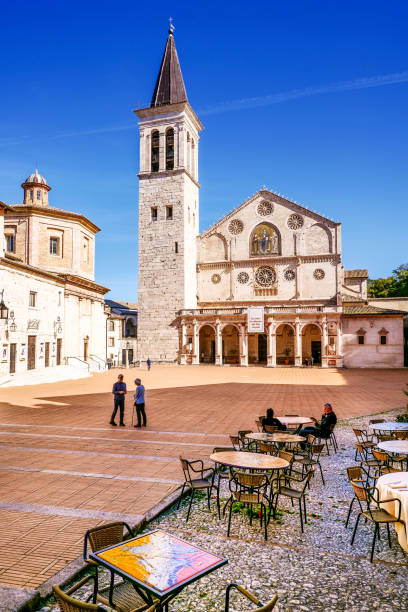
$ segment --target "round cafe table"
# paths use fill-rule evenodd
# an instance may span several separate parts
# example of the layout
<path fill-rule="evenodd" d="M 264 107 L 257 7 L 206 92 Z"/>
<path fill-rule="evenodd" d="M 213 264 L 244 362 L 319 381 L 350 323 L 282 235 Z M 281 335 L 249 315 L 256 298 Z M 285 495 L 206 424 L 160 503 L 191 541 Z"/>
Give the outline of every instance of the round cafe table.
<path fill-rule="evenodd" d="M 216 463 L 237 468 L 263 471 L 276 470 L 287 468 L 289 466 L 289 462 L 283 459 L 277 457 L 259 453 L 236 451 L 223 451 L 211 454 L 210 459 Z"/>
<path fill-rule="evenodd" d="M 400 422 L 384 422 L 380 423 L 370 424 L 371 429 L 378 431 L 408 431 L 408 423 Z"/>
<path fill-rule="evenodd" d="M 404 454 L 408 454 L 408 440 L 391 440 L 389 441 L 379 442 L 377 446 L 382 449 L 390 453 Z"/>
<path fill-rule="evenodd" d="M 302 416 L 297 417 L 281 416 L 276 416 L 276 417 L 281 423 L 287 425 L 285 426 L 302 425 L 309 424 L 313 423 L 313 422 L 310 417 L 300 417 Z"/>
<path fill-rule="evenodd" d="M 395 523 L 395 527 L 397 534 L 399 543 L 404 550 L 408 552 L 407 532 L 405 527 L 408 520 L 408 472 L 393 473 L 385 474 L 379 477 L 376 484 L 379 492 L 379 496 L 381 500 L 392 499 L 399 499 L 401 503 L 401 520 L 405 522 L 405 525 L 402 523 Z M 381 508 L 393 515 L 398 516 L 398 502 L 390 502 L 385 504 L 381 504 Z"/>
<path fill-rule="evenodd" d="M 290 444 L 296 444 L 300 442 L 304 442 L 305 438 L 301 436 L 296 435 L 283 432 L 270 433 L 256 432 L 251 433 L 247 433 L 245 437 L 250 440 L 256 441 L 269 442 L 276 442 Z"/>

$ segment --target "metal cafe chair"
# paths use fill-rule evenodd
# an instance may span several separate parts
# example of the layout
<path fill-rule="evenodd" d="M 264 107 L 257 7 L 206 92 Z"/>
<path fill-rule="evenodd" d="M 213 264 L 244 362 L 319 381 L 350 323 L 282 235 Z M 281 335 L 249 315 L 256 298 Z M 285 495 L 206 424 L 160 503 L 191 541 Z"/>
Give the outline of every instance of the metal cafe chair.
<path fill-rule="evenodd" d="M 264 534 L 265 542 L 267 539 L 267 529 L 268 521 L 266 508 L 270 506 L 270 501 L 267 495 L 267 489 L 269 482 L 265 474 L 243 472 L 231 469 L 231 477 L 229 482 L 229 486 L 231 494 L 226 504 L 225 509 L 229 504 L 229 512 L 227 534 L 228 538 L 230 534 L 232 512 L 234 504 L 239 503 L 249 506 L 250 518 L 250 525 L 252 525 L 252 506 L 260 505 L 260 521 L 264 528 Z"/>
<path fill-rule="evenodd" d="M 365 483 L 368 487 L 369 480 L 369 476 L 367 471 L 361 466 L 351 466 L 346 468 L 348 478 L 350 483 L 353 481 L 357 482 L 361 484 Z M 347 517 L 345 525 L 345 528 L 347 528 L 351 513 L 354 502 L 356 498 L 355 495 L 353 495 L 349 508 Z"/>
<path fill-rule="evenodd" d="M 93 603 L 84 602 L 70 596 L 70 594 L 76 591 L 79 587 L 75 585 L 65 592 L 57 585 L 53 585 L 53 594 L 59 607 L 61 612 L 82 612 L 86 611 L 93 612 L 106 612 L 106 608 Z M 156 603 L 147 608 L 145 601 L 143 607 L 138 607 L 126 608 L 130 612 L 155 612 L 158 608 L 158 604 Z M 120 612 L 124 612 L 125 608 L 117 608 Z"/>
<path fill-rule="evenodd" d="M 194 494 L 196 490 L 207 490 L 207 499 L 208 509 L 210 509 L 210 497 L 212 488 L 214 487 L 215 472 L 214 468 L 205 468 L 202 460 L 189 461 L 185 458 L 179 457 L 183 471 L 185 480 L 179 499 L 177 509 L 179 508 L 185 488 L 190 488 L 190 498 L 186 521 L 187 523 L 189 518 Z M 209 472 L 207 479 L 204 475 L 205 470 Z M 195 476 L 199 474 L 199 478 Z M 196 466 L 199 466 L 197 470 Z"/>
<path fill-rule="evenodd" d="M 229 612 L 230 593 L 232 589 L 237 589 L 238 592 L 244 596 L 254 604 L 255 604 L 256 608 L 251 608 L 251 610 L 255 610 L 258 612 L 270 612 L 275 606 L 278 600 L 278 595 L 275 595 L 272 600 L 264 604 L 256 597 L 251 593 L 244 588 L 236 583 L 232 583 L 228 585 L 226 591 L 226 595 L 224 612 Z"/>
<path fill-rule="evenodd" d="M 358 443 L 366 449 L 373 448 L 377 443 L 375 434 L 367 434 L 367 431 L 363 429 L 353 428 L 353 432 L 355 435 Z M 357 460 L 357 450 L 356 448 L 355 456 L 354 460 Z"/>
<path fill-rule="evenodd" d="M 276 479 L 277 488 L 274 494 L 275 499 L 274 504 L 275 515 L 279 496 L 285 496 L 291 499 L 293 506 L 293 500 L 298 499 L 301 530 L 303 534 L 304 528 L 304 523 L 307 523 L 307 519 L 305 495 L 307 486 L 314 473 L 314 470 L 310 470 L 302 479 L 298 479 L 294 476 L 285 474 Z M 292 486 L 292 482 L 294 482 L 301 486 L 301 488 L 297 489 Z M 304 514 L 304 520 L 303 522 L 303 512 Z M 302 501 L 303 503 L 303 510 L 302 507 Z"/>
<path fill-rule="evenodd" d="M 359 522 L 361 516 L 375 524 L 374 535 L 372 543 L 370 560 L 372 563 L 374 554 L 376 538 L 380 536 L 379 528 L 381 524 L 387 525 L 387 531 L 389 547 L 391 548 L 391 539 L 389 527 L 390 523 L 394 524 L 398 522 L 405 523 L 401 519 L 401 501 L 397 498 L 393 498 L 382 500 L 379 497 L 379 490 L 375 487 L 366 487 L 362 484 L 352 481 L 350 481 L 359 504 L 360 510 L 354 527 L 351 545 L 353 545 Z M 398 516 L 396 517 L 381 508 L 381 504 L 395 502 L 398 504 Z M 363 507 L 363 502 L 365 502 L 367 507 L 365 511 Z"/>
<path fill-rule="evenodd" d="M 216 480 L 214 486 L 216 487 L 217 495 L 217 506 L 218 516 L 221 520 L 220 499 L 220 488 L 223 481 L 228 481 L 230 477 L 229 470 L 225 466 L 221 464 L 215 463 L 214 470 L 215 470 Z M 214 447 L 213 453 L 222 452 L 232 451 L 235 450 L 231 447 Z"/>

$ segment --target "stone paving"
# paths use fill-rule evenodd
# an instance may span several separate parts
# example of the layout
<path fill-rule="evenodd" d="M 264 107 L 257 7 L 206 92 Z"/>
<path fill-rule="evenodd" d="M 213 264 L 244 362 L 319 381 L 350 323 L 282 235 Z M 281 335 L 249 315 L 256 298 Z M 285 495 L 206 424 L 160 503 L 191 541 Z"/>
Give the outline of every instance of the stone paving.
<path fill-rule="evenodd" d="M 133 369 L 123 372 L 128 383 L 140 374 L 148 390 L 148 430 L 137 430 L 131 427 L 131 397 L 127 399 L 126 428 L 111 428 L 108 424 L 112 402 L 110 391 L 118 372 L 113 371 L 80 380 L 38 386 L 2 390 L 0 409 L 0 587 L 12 587 L 33 591 L 80 555 L 84 531 L 89 527 L 124 516 L 132 523 L 136 523 L 161 500 L 177 488 L 182 476 L 178 460 L 180 454 L 193 458 L 206 458 L 213 447 L 228 442 L 227 434 L 238 429 L 253 427 L 254 419 L 272 405 L 277 414 L 291 413 L 319 416 L 324 401 L 331 401 L 339 417 L 355 416 L 403 406 L 404 398 L 401 391 L 405 383 L 405 370 L 362 370 L 347 371 L 285 368 L 272 370 L 264 368 L 169 367 L 163 366 L 149 372 Z"/>

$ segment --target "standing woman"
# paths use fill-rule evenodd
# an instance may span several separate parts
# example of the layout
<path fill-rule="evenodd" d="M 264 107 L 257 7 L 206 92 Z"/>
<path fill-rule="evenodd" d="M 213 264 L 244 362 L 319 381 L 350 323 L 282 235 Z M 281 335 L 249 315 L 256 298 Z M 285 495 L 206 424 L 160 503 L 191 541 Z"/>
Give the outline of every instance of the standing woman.
<path fill-rule="evenodd" d="M 135 379 L 136 389 L 134 396 L 134 405 L 136 408 L 138 423 L 134 427 L 140 428 L 142 426 L 141 423 L 143 417 L 143 426 L 146 426 L 145 400 L 145 387 L 141 383 L 141 378 Z"/>

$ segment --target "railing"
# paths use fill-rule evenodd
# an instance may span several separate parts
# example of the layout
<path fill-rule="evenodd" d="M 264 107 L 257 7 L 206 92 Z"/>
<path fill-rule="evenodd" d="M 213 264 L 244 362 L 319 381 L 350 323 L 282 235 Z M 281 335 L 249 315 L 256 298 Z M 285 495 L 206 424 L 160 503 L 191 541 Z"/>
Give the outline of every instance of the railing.
<path fill-rule="evenodd" d="M 76 361 L 73 365 L 77 367 L 82 367 L 80 368 L 85 369 L 86 366 L 88 373 L 90 369 L 90 365 L 86 361 L 79 358 L 75 356 L 67 356 L 69 357 L 65 357 L 65 361 L 66 365 L 70 365 L 71 364 L 70 360 Z M 79 363 L 84 365 L 79 366 Z"/>
<path fill-rule="evenodd" d="M 106 370 L 107 368 L 107 364 L 106 360 L 102 358 L 97 355 L 91 354 L 89 358 L 95 363 L 98 365 L 98 369 L 101 370 Z"/>
<path fill-rule="evenodd" d="M 265 306 L 265 312 L 266 315 L 278 313 L 319 313 L 327 311 L 337 305 L 333 304 L 321 304 L 319 305 L 311 305 L 297 306 L 293 305 L 285 306 Z M 179 311 L 178 315 L 182 317 L 187 316 L 194 316 L 194 317 L 202 315 L 207 316 L 232 315 L 247 315 L 247 310 L 246 306 L 241 308 L 210 308 L 184 309 Z"/>

